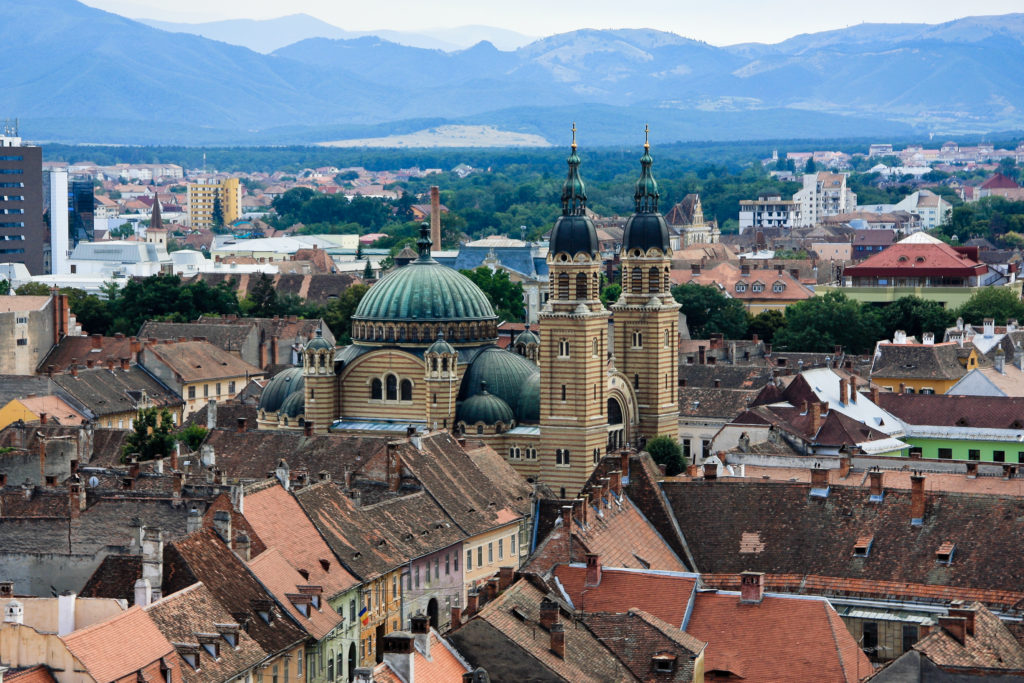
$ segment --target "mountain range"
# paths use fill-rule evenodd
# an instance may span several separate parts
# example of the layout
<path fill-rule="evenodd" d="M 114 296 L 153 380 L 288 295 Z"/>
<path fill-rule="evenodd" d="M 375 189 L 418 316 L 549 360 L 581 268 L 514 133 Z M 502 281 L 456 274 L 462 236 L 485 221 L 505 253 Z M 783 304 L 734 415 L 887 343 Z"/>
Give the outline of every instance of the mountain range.
<path fill-rule="evenodd" d="M 840 30 L 798 36 L 774 45 L 748 44 L 720 47 L 657 30 L 580 30 L 543 38 L 509 51 L 486 41 L 455 51 L 402 45 L 379 36 L 305 38 L 266 53 L 185 32 L 170 32 L 69 0 L 0 0 L 0 83 L 0 118 L 19 117 L 23 136 L 35 140 L 136 144 L 300 144 L 349 138 L 377 137 L 447 125 L 472 124 L 537 135 L 561 145 L 570 122 L 575 119 L 587 144 L 616 145 L 649 121 L 659 141 L 847 137 L 890 137 L 933 132 L 945 134 L 1024 128 L 1024 14 L 967 18 L 944 24 L 864 24 Z M 282 39 L 306 34 L 280 32 Z"/>

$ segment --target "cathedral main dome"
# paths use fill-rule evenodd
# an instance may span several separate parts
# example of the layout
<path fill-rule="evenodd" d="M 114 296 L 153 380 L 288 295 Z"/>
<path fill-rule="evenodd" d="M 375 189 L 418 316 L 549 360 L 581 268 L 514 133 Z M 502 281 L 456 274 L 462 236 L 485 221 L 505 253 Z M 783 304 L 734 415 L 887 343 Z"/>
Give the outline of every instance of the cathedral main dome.
<path fill-rule="evenodd" d="M 449 343 L 486 341 L 495 339 L 497 317 L 488 298 L 480 288 L 468 278 L 457 271 L 430 258 L 430 241 L 424 234 L 419 241 L 420 255 L 418 259 L 387 274 L 365 294 L 353 316 L 353 339 L 369 342 L 391 342 L 432 343 L 440 330 Z"/>

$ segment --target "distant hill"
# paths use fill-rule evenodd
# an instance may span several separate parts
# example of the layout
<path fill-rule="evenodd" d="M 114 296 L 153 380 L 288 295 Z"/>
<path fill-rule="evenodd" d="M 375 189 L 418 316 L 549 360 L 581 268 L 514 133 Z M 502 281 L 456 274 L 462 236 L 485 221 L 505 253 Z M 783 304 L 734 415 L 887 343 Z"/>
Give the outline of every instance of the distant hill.
<path fill-rule="evenodd" d="M 278 42 L 291 41 L 268 54 L 189 33 L 166 31 L 69 0 L 36 0 L 6 7 L 0 33 L 0 117 L 20 117 L 25 138 L 77 142 L 200 144 L 294 144 L 414 133 L 446 125 L 491 126 L 510 133 L 537 135 L 558 144 L 573 119 L 581 122 L 581 137 L 589 144 L 617 144 L 650 121 L 659 141 L 714 140 L 796 137 L 887 136 L 933 131 L 943 134 L 1024 128 L 1024 15 L 973 17 L 938 25 L 866 25 L 794 38 L 775 45 L 740 45 L 723 48 L 656 30 L 581 30 L 543 38 L 511 51 L 487 42 L 452 51 L 403 45 L 380 37 L 313 37 L 290 41 L 308 32 L 343 31 L 301 14 L 274 20 Z M 266 50 L 269 22 L 253 22 L 251 40 Z"/>
<path fill-rule="evenodd" d="M 406 46 L 449 51 L 464 49 L 482 41 L 487 41 L 504 50 L 513 50 L 532 41 L 533 38 L 511 30 L 479 25 L 471 25 L 418 32 L 406 32 L 389 30 L 355 31 L 346 30 L 306 14 L 295 14 L 266 20 L 241 19 L 199 23 L 172 22 L 141 18 L 136 20 L 151 27 L 175 33 L 186 33 L 245 47 L 260 53 L 269 53 L 293 43 L 312 38 L 345 39 L 373 36 Z"/>

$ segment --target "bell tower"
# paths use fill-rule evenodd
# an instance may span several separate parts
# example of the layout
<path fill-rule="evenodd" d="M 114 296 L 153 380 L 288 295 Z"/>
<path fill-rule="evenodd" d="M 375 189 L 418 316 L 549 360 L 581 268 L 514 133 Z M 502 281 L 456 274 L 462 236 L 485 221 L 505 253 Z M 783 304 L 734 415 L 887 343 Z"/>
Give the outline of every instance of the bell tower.
<path fill-rule="evenodd" d="M 575 497 L 589 477 L 607 444 L 606 344 L 608 312 L 600 302 L 600 281 L 601 259 L 596 229 L 586 213 L 586 189 L 579 172 L 580 163 L 573 124 L 573 139 L 568 164 L 568 175 L 561 192 L 562 214 L 557 220 L 551 235 L 547 260 L 549 269 L 549 299 L 539 316 L 541 350 L 539 356 L 541 386 L 540 419 L 541 440 L 538 451 L 540 479 L 562 497 Z"/>
<path fill-rule="evenodd" d="M 322 335 L 322 330 L 317 329 L 316 336 L 306 343 L 303 353 L 304 395 L 304 417 L 306 421 L 313 421 L 313 431 L 318 434 L 326 434 L 337 417 L 338 399 L 338 384 L 334 369 L 334 347 Z"/>
<path fill-rule="evenodd" d="M 640 435 L 644 440 L 665 434 L 678 440 L 678 311 L 680 306 L 671 295 L 670 275 L 672 252 L 667 224 L 658 209 L 659 190 L 651 171 L 652 162 L 646 128 L 644 152 L 640 160 L 641 174 L 634 189 L 635 211 L 625 226 L 621 251 L 621 297 L 611 308 L 614 314 L 614 342 L 616 365 L 631 383 L 636 396 Z"/>

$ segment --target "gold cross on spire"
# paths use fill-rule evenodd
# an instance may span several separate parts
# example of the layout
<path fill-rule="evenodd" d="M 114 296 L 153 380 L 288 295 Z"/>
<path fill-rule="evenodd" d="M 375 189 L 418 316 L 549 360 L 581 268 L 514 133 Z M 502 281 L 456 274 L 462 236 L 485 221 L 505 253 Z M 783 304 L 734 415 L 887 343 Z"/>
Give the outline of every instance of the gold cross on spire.
<path fill-rule="evenodd" d="M 644 146 L 645 150 L 649 150 L 649 143 L 648 139 L 649 133 L 649 128 L 648 124 L 645 124 L 645 142 Z"/>
<path fill-rule="evenodd" d="M 573 122 L 572 125 L 572 147 L 575 151 L 577 145 L 576 144 L 576 129 L 575 122 Z"/>

